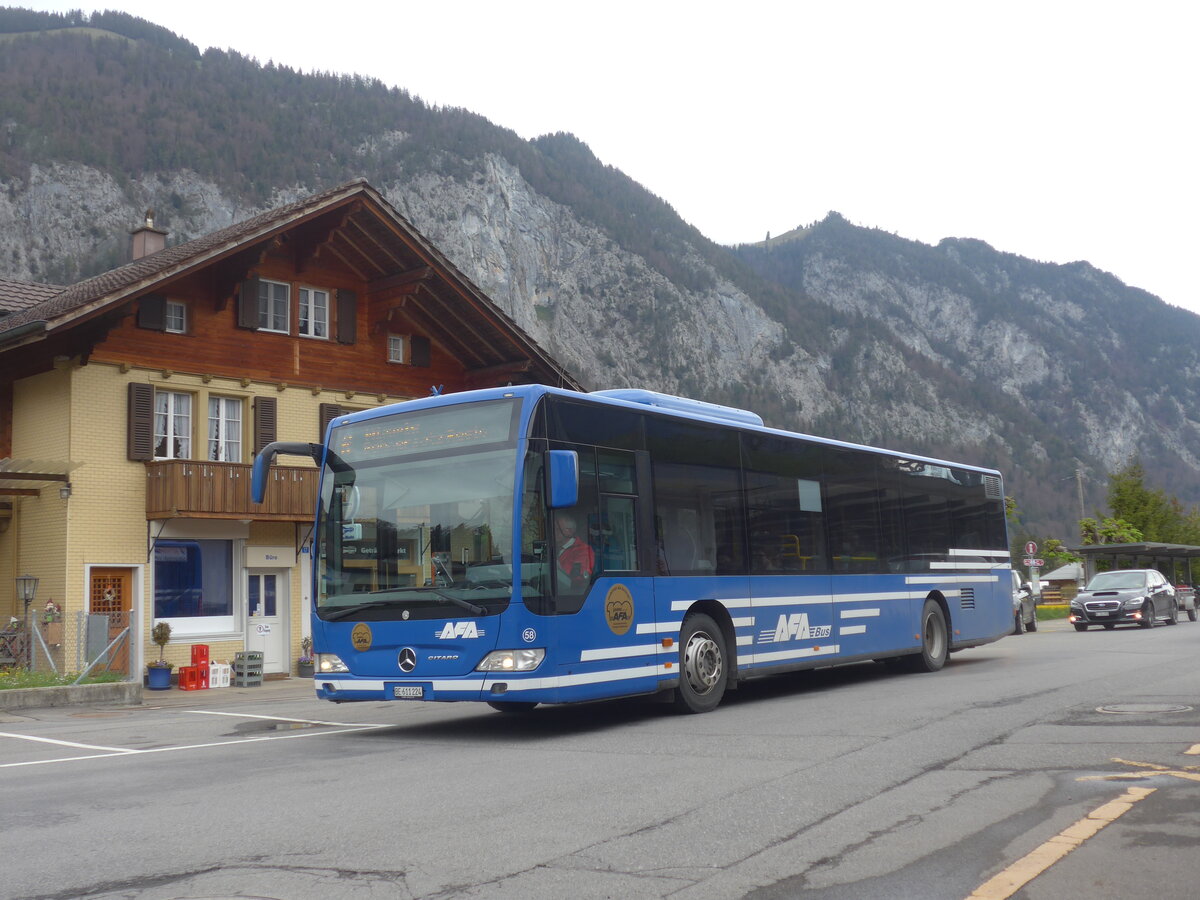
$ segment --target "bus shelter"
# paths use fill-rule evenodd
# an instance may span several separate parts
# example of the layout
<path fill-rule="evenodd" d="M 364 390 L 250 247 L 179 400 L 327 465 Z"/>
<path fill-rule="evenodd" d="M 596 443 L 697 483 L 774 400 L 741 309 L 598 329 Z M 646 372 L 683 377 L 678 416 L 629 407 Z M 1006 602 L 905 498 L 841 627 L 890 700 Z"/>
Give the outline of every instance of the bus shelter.
<path fill-rule="evenodd" d="M 1200 562 L 1193 564 L 1193 560 L 1200 560 L 1200 546 L 1150 542 L 1133 543 L 1087 545 L 1071 550 L 1083 558 L 1085 566 L 1085 583 L 1099 571 L 1120 568 L 1155 568 L 1167 575 L 1173 582 L 1194 585 L 1193 571 L 1200 577 Z"/>

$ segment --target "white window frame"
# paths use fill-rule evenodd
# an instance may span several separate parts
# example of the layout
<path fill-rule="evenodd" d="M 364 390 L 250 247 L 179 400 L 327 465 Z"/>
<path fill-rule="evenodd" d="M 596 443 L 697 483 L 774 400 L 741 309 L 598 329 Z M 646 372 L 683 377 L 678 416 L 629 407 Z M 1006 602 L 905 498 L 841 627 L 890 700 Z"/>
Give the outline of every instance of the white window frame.
<path fill-rule="evenodd" d="M 164 308 L 164 330 L 169 333 L 185 334 L 187 330 L 187 305 L 181 301 L 166 300 Z"/>
<path fill-rule="evenodd" d="M 318 339 L 329 339 L 330 304 L 330 292 L 322 289 L 301 286 L 298 290 L 298 312 L 299 318 L 298 333 L 302 336 Z"/>
<path fill-rule="evenodd" d="M 192 435 L 192 410 L 195 397 L 190 393 L 156 389 L 154 395 L 154 447 L 156 459 L 191 459 Z M 158 454 L 159 444 L 165 442 L 165 454 Z"/>
<path fill-rule="evenodd" d="M 259 330 L 268 332 L 290 334 L 290 284 L 261 279 L 259 283 L 258 312 Z"/>
<path fill-rule="evenodd" d="M 389 334 L 387 340 L 387 362 L 395 364 L 408 364 L 410 353 L 408 344 L 408 340 L 406 336 Z"/>
<path fill-rule="evenodd" d="M 240 398 L 215 395 L 210 395 L 208 399 L 208 435 L 206 444 L 207 458 L 211 461 L 231 462 L 238 463 L 242 462 L 242 440 L 243 402 Z"/>

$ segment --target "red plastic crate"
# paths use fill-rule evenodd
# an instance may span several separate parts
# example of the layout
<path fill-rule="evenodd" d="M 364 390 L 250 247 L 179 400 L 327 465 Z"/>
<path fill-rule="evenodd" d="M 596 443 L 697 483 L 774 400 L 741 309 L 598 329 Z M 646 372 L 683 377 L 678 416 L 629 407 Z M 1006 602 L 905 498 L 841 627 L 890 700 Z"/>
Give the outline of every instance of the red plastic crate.
<path fill-rule="evenodd" d="M 206 666 L 210 663 L 209 646 L 204 644 L 195 644 L 191 646 L 191 662 L 192 666 Z"/>
<path fill-rule="evenodd" d="M 197 666 L 181 666 L 179 669 L 179 689 L 185 691 L 200 690 L 200 676 L 201 668 Z"/>

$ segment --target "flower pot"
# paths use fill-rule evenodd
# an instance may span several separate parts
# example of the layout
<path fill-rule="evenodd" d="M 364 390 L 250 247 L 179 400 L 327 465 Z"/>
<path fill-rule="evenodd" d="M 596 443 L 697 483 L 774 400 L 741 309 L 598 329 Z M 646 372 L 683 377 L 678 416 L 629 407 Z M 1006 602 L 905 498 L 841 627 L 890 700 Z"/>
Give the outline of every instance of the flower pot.
<path fill-rule="evenodd" d="M 300 677 L 313 677 L 314 673 L 314 664 L 311 662 L 297 662 L 297 672 Z"/>
<path fill-rule="evenodd" d="M 171 685 L 170 679 L 171 675 L 171 669 L 166 667 L 154 666 L 147 666 L 147 688 L 151 690 L 166 690 L 170 689 Z"/>
<path fill-rule="evenodd" d="M 47 645 L 52 646 L 60 646 L 63 642 L 63 623 L 60 621 L 49 621 L 42 624 L 43 633 L 43 637 Z"/>

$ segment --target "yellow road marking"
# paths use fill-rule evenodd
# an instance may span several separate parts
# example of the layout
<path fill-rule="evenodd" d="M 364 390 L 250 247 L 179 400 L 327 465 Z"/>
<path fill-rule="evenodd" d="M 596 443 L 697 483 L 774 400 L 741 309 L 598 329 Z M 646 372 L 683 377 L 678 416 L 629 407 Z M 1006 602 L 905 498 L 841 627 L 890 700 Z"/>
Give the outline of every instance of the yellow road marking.
<path fill-rule="evenodd" d="M 970 895 L 966 900 L 1002 900 L 1011 896 L 1032 880 L 1113 821 L 1131 809 L 1133 804 L 1154 792 L 1154 788 L 1131 787 L 1118 797 L 1096 809 L 1035 849 L 983 884 Z"/>
<path fill-rule="evenodd" d="M 1112 758 L 1113 762 L 1147 770 L 1107 775 L 1089 776 L 1080 777 L 1079 781 L 1129 780 L 1166 775 L 1200 782 L 1200 766 L 1186 766 L 1174 769 L 1157 764 L 1125 760 L 1118 758 Z"/>
<path fill-rule="evenodd" d="M 1200 744 L 1197 744 L 1188 749 L 1189 750 L 1184 751 L 1185 755 L 1200 755 Z"/>

